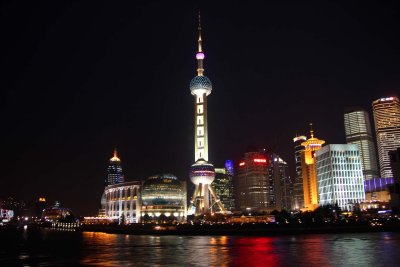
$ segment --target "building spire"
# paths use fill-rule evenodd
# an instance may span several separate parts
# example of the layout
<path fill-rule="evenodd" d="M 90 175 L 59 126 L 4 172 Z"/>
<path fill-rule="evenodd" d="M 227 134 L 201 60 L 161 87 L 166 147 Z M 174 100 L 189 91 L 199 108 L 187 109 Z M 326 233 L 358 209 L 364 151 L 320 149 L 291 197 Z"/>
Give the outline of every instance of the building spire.
<path fill-rule="evenodd" d="M 113 156 L 110 160 L 111 161 L 120 161 L 120 159 L 118 157 L 117 153 L 117 149 L 115 146 Z"/>
<path fill-rule="evenodd" d="M 311 138 L 314 138 L 314 132 L 313 127 L 313 123 L 308 124 L 310 125 L 310 134 Z"/>
<path fill-rule="evenodd" d="M 198 17 L 198 50 L 196 56 L 197 61 L 198 59 L 198 66 L 197 70 L 198 76 L 203 76 L 204 69 L 203 66 L 203 60 L 205 56 L 202 50 L 202 44 L 201 29 L 202 31 L 201 24 L 201 17 L 200 12 L 199 10 Z"/>
<path fill-rule="evenodd" d="M 114 151 L 114 157 L 117 157 L 117 148 L 115 146 Z"/>

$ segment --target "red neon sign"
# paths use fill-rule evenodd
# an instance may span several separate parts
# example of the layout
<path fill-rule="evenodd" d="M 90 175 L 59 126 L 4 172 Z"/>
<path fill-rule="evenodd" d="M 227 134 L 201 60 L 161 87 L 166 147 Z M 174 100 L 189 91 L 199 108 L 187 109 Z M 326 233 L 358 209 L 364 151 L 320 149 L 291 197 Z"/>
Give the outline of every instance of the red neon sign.
<path fill-rule="evenodd" d="M 252 160 L 255 162 L 258 163 L 266 163 L 266 159 L 256 158 Z"/>

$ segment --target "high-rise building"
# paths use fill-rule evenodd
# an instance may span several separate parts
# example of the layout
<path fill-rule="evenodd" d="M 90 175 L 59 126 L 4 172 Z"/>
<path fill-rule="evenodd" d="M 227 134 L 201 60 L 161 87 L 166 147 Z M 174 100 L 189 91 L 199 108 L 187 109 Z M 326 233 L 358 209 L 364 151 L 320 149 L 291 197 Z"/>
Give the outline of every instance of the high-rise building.
<path fill-rule="evenodd" d="M 269 163 L 265 153 L 250 151 L 245 153 L 243 159 L 239 162 L 234 181 L 235 187 L 235 203 L 238 210 L 247 211 L 268 211 L 273 210 L 270 201 L 270 183 L 268 169 Z"/>
<path fill-rule="evenodd" d="M 389 151 L 393 151 L 400 147 L 400 103 L 398 97 L 389 97 L 376 100 L 372 103 L 377 143 L 381 177 L 386 178 L 393 177 L 390 164 Z"/>
<path fill-rule="evenodd" d="M 231 160 L 227 160 L 224 168 L 215 168 L 215 178 L 212 185 L 216 193 L 219 197 L 224 207 L 227 211 L 231 211 L 235 208 L 233 192 L 233 174 L 234 176 L 233 168 L 233 164 Z"/>
<path fill-rule="evenodd" d="M 318 186 L 319 200 L 319 205 L 338 205 L 341 209 L 350 211 L 353 210 L 355 205 L 365 201 L 364 179 L 363 179 L 361 159 L 359 150 L 357 145 L 353 144 L 332 144 L 330 145 L 326 145 L 316 152 L 316 165 Z"/>
<path fill-rule="evenodd" d="M 293 190 L 292 205 L 291 209 L 294 210 L 299 210 L 304 207 L 304 199 L 303 184 L 301 156 L 303 151 L 304 151 L 304 146 L 300 145 L 307 140 L 306 136 L 301 135 L 294 138 L 293 139 L 294 144 L 295 164 L 295 175 L 293 183 Z"/>
<path fill-rule="evenodd" d="M 346 137 L 346 142 L 349 144 L 355 144 L 358 146 L 360 153 L 363 171 L 364 179 L 368 180 L 379 177 L 378 170 L 375 145 L 372 134 L 372 130 L 368 114 L 366 111 L 360 108 L 349 108 L 345 110 L 344 117 L 344 121 Z"/>
<path fill-rule="evenodd" d="M 118 157 L 117 155 L 117 151 L 115 148 L 113 157 L 109 160 L 109 163 L 107 171 L 108 175 L 105 181 L 105 186 L 107 186 L 122 183 L 125 181 L 121 165 L 121 161 Z"/>
<path fill-rule="evenodd" d="M 303 210 L 315 210 L 318 206 L 318 194 L 317 179 L 315 165 L 315 153 L 321 148 L 325 141 L 314 137 L 314 132 L 312 128 L 310 132 L 311 137 L 302 143 L 301 145 L 304 146 L 304 150 L 301 155 L 301 166 L 303 181 L 304 205 Z"/>
<path fill-rule="evenodd" d="M 41 218 L 43 210 L 46 208 L 46 199 L 43 197 L 39 197 L 37 201 L 36 200 L 35 211 L 35 215 L 37 218 Z"/>
<path fill-rule="evenodd" d="M 211 184 L 215 177 L 215 170 L 213 165 L 208 160 L 208 128 L 207 105 L 207 96 L 211 94 L 212 86 L 210 79 L 204 76 L 203 60 L 205 56 L 202 49 L 202 42 L 200 16 L 199 13 L 198 40 L 198 50 L 196 54 L 196 58 L 198 63 L 197 74 L 190 82 L 190 87 L 191 93 L 194 97 L 195 112 L 194 121 L 195 156 L 195 162 L 191 167 L 190 176 L 191 180 L 195 185 L 195 189 L 188 212 L 189 216 L 193 214 L 197 215 L 205 213 L 211 212 L 215 203 L 223 213 L 225 210 L 220 200 L 213 190 Z"/>
<path fill-rule="evenodd" d="M 271 154 L 270 157 L 268 172 L 269 170 L 269 193 L 271 208 L 273 205 L 276 210 L 290 210 L 291 208 L 293 185 L 289 172 L 288 164 L 277 155 L 275 154 Z"/>

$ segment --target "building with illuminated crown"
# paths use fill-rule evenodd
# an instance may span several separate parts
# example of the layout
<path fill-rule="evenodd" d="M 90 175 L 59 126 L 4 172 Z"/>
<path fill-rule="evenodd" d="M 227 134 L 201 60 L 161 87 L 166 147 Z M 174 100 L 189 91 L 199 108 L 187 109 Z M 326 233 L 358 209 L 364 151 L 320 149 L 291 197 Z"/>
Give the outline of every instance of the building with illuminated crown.
<path fill-rule="evenodd" d="M 121 165 L 121 161 L 118 157 L 117 155 L 117 151 L 115 148 L 113 157 L 109 160 L 109 163 L 107 171 L 107 177 L 105 183 L 106 186 L 115 184 L 122 183 L 125 181 Z"/>
<path fill-rule="evenodd" d="M 289 174 L 289 170 L 288 165 L 280 156 L 275 154 L 271 154 L 270 156 L 268 172 L 269 176 L 269 195 L 271 207 L 274 205 L 274 208 L 279 211 L 283 210 L 287 211 L 291 209 L 292 198 L 293 192 L 293 183 Z"/>
<path fill-rule="evenodd" d="M 215 168 L 215 178 L 212 184 L 212 186 L 219 197 L 224 207 L 227 211 L 231 211 L 235 209 L 233 190 L 233 180 L 234 172 L 233 163 L 231 160 L 227 160 L 224 168 Z"/>
<path fill-rule="evenodd" d="M 360 108 L 347 108 L 344 114 L 344 121 L 346 137 L 346 142 L 349 144 L 356 144 L 359 148 L 363 170 L 364 179 L 368 180 L 379 177 L 376 154 L 375 144 L 373 140 L 372 131 L 368 113 L 364 110 Z"/>
<path fill-rule="evenodd" d="M 302 143 L 301 145 L 304 146 L 304 150 L 301 155 L 301 166 L 303 181 L 304 206 L 301 210 L 310 211 L 315 210 L 318 206 L 318 193 L 317 178 L 315 164 L 315 153 L 321 148 L 325 141 L 314 137 L 314 132 L 312 127 L 310 133 L 311 137 Z M 312 126 L 312 124 L 309 125 Z"/>
<path fill-rule="evenodd" d="M 307 138 L 306 136 L 301 135 L 294 138 L 293 139 L 294 144 L 295 166 L 295 176 L 293 182 L 293 186 L 292 205 L 291 209 L 294 210 L 299 210 L 304 207 L 303 181 L 301 163 L 302 165 L 301 157 L 304 150 L 304 148 L 301 144 L 308 139 Z"/>
<path fill-rule="evenodd" d="M 400 103 L 398 97 L 386 97 L 388 98 L 383 98 L 373 101 L 372 105 L 374 118 L 379 160 L 381 177 L 384 178 L 389 178 L 393 176 L 390 164 L 390 159 L 389 152 L 395 150 L 400 147 Z"/>
<path fill-rule="evenodd" d="M 319 203 L 321 206 L 328 205 L 333 205 L 337 204 L 342 210 L 353 211 L 355 206 L 365 201 L 365 196 L 364 181 L 360 154 L 358 146 L 355 144 L 330 144 L 316 151 L 316 164 L 318 187 L 318 193 Z"/>
<path fill-rule="evenodd" d="M 196 215 L 213 212 L 213 206 L 216 205 L 222 213 L 225 211 L 223 205 L 211 186 L 211 184 L 214 180 L 215 176 L 215 170 L 213 165 L 208 160 L 208 128 L 207 105 L 207 96 L 211 94 L 212 88 L 211 81 L 204 74 L 203 62 L 205 55 L 202 49 L 201 23 L 199 13 L 198 40 L 198 50 L 196 54 L 196 58 L 198 63 L 197 74 L 190 82 L 190 87 L 191 93 L 194 97 L 195 112 L 194 119 L 195 160 L 195 163 L 191 166 L 190 173 L 190 179 L 195 185 L 195 189 L 188 212 L 189 215 L 195 214 Z"/>

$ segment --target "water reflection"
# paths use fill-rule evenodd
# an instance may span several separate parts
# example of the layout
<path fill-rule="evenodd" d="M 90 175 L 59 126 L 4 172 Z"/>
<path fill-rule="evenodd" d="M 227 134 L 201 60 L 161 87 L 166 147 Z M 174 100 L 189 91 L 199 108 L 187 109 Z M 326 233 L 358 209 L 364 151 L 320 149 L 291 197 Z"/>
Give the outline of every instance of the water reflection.
<path fill-rule="evenodd" d="M 75 266 L 79 265 L 92 266 L 237 266 L 384 266 L 397 266 L 400 259 L 400 233 L 385 233 L 306 235 L 302 236 L 267 237 L 213 236 L 139 236 L 84 232 L 86 233 L 56 231 L 48 230 L 31 233 L 28 228 L 28 232 L 21 232 L 19 238 L 14 238 L 15 244 L 0 243 L 0 266 L 16 265 L 21 266 Z"/>

